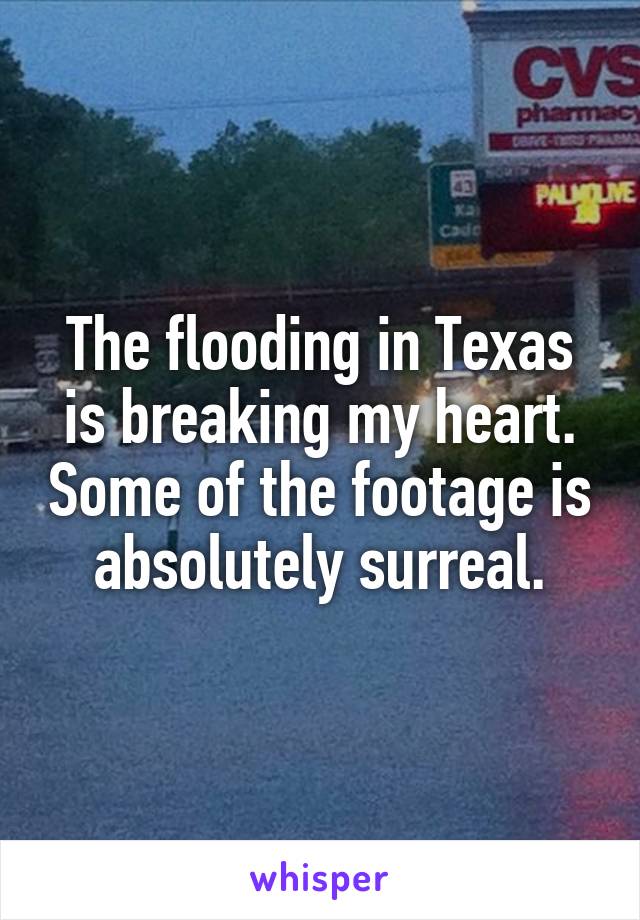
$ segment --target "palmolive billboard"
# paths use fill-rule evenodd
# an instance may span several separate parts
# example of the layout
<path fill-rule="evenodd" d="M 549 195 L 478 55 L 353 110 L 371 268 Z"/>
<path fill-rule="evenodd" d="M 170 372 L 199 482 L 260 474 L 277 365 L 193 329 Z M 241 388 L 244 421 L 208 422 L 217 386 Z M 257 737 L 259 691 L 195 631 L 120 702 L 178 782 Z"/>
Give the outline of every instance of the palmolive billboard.
<path fill-rule="evenodd" d="M 583 10 L 482 12 L 467 16 L 473 43 L 474 97 L 477 165 L 487 167 L 506 164 L 609 163 L 640 162 L 640 11 L 631 9 Z"/>
<path fill-rule="evenodd" d="M 479 191 L 481 210 L 481 244 L 483 255 L 488 258 L 498 253 L 515 253 L 528 251 L 534 248 L 540 251 L 555 251 L 585 248 L 627 249 L 640 247 L 640 178 L 631 175 L 619 178 L 559 179 L 515 183 L 491 182 L 482 184 Z"/>

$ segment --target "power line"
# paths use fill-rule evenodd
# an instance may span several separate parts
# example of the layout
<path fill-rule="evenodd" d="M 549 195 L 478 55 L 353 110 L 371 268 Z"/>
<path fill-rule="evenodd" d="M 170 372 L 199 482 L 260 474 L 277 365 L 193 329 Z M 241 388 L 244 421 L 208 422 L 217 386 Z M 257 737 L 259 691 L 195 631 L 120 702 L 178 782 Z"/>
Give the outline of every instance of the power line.
<path fill-rule="evenodd" d="M 441 86 L 365 92 L 357 92 L 318 96 L 280 97 L 245 99 L 234 99 L 203 101 L 194 100 L 182 102 L 170 102 L 155 104 L 136 103 L 126 106 L 117 106 L 112 104 L 83 102 L 72 97 L 65 97 L 72 102 L 79 102 L 86 109 L 102 112 L 111 111 L 120 115 L 135 115 L 168 112 L 179 112 L 249 108 L 254 108 L 263 106 L 312 105 L 319 104 L 395 98 L 413 98 L 444 95 L 470 94 L 470 87 L 466 84 L 447 84 Z M 39 116 L 39 112 L 30 111 L 10 112 L 11 119 L 36 120 Z M 8 119 L 0 115 L 0 127 Z M 60 95 L 53 92 L 53 96 Z"/>
<path fill-rule="evenodd" d="M 208 110 L 238 108 L 249 108 L 267 105 L 271 106 L 288 105 L 308 105 L 356 101 L 368 99 L 403 98 L 437 95 L 469 93 L 469 86 L 465 84 L 451 84 L 427 88 L 411 88 L 396 90 L 345 93 L 320 96 L 307 96 L 259 98 L 253 99 L 235 99 L 200 101 L 170 102 L 159 104 L 133 104 L 126 106 L 96 105 L 95 108 L 110 109 L 116 112 L 126 114 L 140 114 L 161 112 Z"/>

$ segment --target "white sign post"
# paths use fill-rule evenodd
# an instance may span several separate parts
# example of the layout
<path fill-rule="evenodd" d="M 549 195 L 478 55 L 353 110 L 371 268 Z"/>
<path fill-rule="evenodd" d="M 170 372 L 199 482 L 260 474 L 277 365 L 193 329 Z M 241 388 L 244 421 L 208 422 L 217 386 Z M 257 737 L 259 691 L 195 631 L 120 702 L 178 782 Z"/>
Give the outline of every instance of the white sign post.
<path fill-rule="evenodd" d="M 477 167 L 496 177 L 525 175 L 528 168 L 564 171 L 573 167 L 577 179 L 588 174 L 588 167 L 622 168 L 640 164 L 640 16 L 637 9 L 581 9 L 573 10 L 474 12 L 465 17 L 471 31 L 474 90 L 474 124 Z M 600 325 L 600 299 L 597 251 L 585 249 L 574 253 L 574 281 L 577 396 L 590 396 L 601 392 L 599 357 Z"/>
<path fill-rule="evenodd" d="M 34 361 L 38 383 L 38 400 L 43 406 L 47 406 L 56 400 L 58 395 L 57 388 L 57 375 L 60 368 L 60 340 L 58 334 L 39 334 L 34 337 L 35 357 Z"/>
<path fill-rule="evenodd" d="M 574 279 L 574 325 L 576 380 L 576 395 L 582 399 L 600 395 L 602 390 L 601 360 L 602 356 L 600 345 L 601 333 L 601 311 L 598 254 L 593 250 L 576 251 L 573 257 Z"/>

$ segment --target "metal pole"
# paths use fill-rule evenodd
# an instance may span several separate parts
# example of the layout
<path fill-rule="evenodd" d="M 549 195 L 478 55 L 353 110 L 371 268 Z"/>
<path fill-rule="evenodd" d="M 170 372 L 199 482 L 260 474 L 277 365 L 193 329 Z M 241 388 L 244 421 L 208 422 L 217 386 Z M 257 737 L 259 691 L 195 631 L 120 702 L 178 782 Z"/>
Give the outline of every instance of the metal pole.
<path fill-rule="evenodd" d="M 601 322 L 599 264 L 597 252 L 593 250 L 575 251 L 573 259 L 574 315 L 575 366 L 576 380 L 576 397 L 582 399 L 600 395 L 602 391 L 601 372 L 600 326 Z"/>
<path fill-rule="evenodd" d="M 179 512 L 168 519 L 167 542 L 167 549 L 177 554 L 179 533 Z"/>

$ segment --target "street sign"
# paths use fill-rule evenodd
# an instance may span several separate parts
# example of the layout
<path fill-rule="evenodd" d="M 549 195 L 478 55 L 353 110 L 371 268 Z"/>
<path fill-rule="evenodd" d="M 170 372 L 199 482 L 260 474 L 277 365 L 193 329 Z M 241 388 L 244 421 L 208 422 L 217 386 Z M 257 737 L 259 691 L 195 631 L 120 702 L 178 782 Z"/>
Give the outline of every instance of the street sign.
<path fill-rule="evenodd" d="M 60 368 L 60 340 L 58 334 L 40 334 L 34 336 L 34 363 L 37 376 L 38 400 L 44 406 L 56 401 L 59 396 L 57 386 L 57 375 Z"/>
<path fill-rule="evenodd" d="M 430 262 L 433 268 L 440 271 L 492 268 L 537 266 L 548 263 L 551 257 L 542 253 L 532 252 L 506 255 L 498 254 L 489 259 L 482 258 L 480 241 L 480 209 L 478 197 L 477 176 L 473 164 L 439 164 L 430 165 Z"/>
<path fill-rule="evenodd" d="M 640 38 L 638 9 L 586 9 L 573 10 L 480 11 L 466 16 L 472 38 L 476 163 L 479 168 L 495 164 L 640 163 Z"/>

